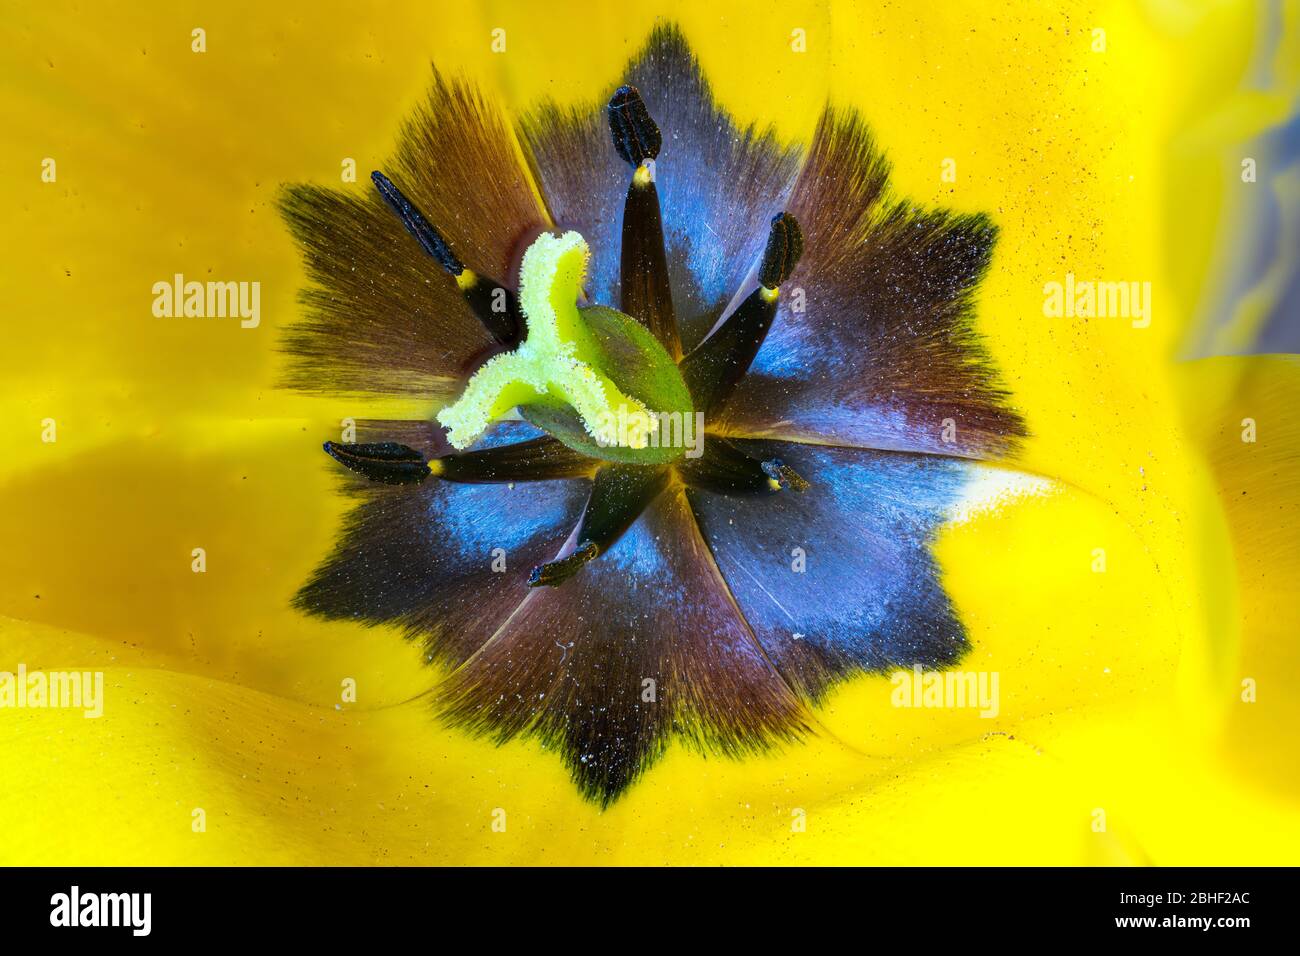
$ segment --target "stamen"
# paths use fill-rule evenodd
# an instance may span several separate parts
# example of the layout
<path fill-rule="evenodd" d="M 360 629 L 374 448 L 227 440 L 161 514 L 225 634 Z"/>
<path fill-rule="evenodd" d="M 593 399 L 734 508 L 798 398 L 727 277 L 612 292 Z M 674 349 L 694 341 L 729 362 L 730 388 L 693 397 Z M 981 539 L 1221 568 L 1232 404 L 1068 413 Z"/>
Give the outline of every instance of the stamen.
<path fill-rule="evenodd" d="M 661 135 L 636 88 L 624 85 L 612 96 L 607 109 L 615 151 L 636 169 L 627 192 L 623 219 L 620 273 L 620 310 L 638 320 L 650 330 L 675 360 L 680 359 L 681 351 L 669 279 L 660 205 L 655 178 L 654 162 L 661 145 Z"/>
<path fill-rule="evenodd" d="M 443 480 L 464 483 L 499 483 L 548 480 L 592 476 L 599 464 L 548 435 L 529 440 L 477 451 L 450 455 L 431 461 L 430 465 Z"/>
<path fill-rule="evenodd" d="M 747 454 L 730 441 L 718 436 L 710 436 L 708 443 L 709 453 L 697 459 L 685 459 L 675 466 L 686 485 L 727 494 L 759 493 L 787 489 L 803 492 L 810 484 L 779 459 L 759 460 Z"/>
<path fill-rule="evenodd" d="M 323 446 L 325 452 L 351 470 L 371 480 L 387 484 L 417 484 L 429 477 L 431 471 L 422 454 L 414 449 L 396 442 L 364 443 L 341 443 L 326 441 Z"/>
<path fill-rule="evenodd" d="M 793 468 L 787 465 L 778 457 L 761 462 L 761 469 L 767 475 L 774 490 L 789 489 L 802 493 L 810 487 L 810 483 L 795 472 Z"/>
<path fill-rule="evenodd" d="M 568 555 L 534 568 L 528 582 L 531 587 L 559 585 L 573 576 L 585 565 L 610 549 L 665 486 L 669 475 L 669 468 L 626 465 L 609 465 L 597 472 L 590 496 L 577 531 L 577 547 Z"/>
<path fill-rule="evenodd" d="M 638 169 L 628 189 L 623 217 L 620 275 L 620 310 L 644 324 L 675 360 L 682 356 L 668 271 L 659 199 L 652 169 L 644 166 Z M 641 174 L 644 169 L 646 173 L 643 182 Z"/>
<path fill-rule="evenodd" d="M 601 550 L 594 542 L 584 541 L 570 555 L 533 568 L 528 579 L 529 587 L 550 586 L 557 586 L 572 577 L 583 566 L 597 558 Z"/>
<path fill-rule="evenodd" d="M 410 200 L 382 172 L 374 171 L 371 177 L 381 196 L 400 219 L 407 230 L 430 256 L 449 274 L 453 277 L 473 312 L 498 344 L 511 348 L 519 342 L 523 326 L 516 295 L 495 281 L 476 274 L 461 263 L 443 237 Z"/>
<path fill-rule="evenodd" d="M 793 271 L 803 251 L 803 236 L 796 219 L 786 211 L 773 218 L 759 274 L 759 281 L 764 288 L 775 292 Z"/>
<path fill-rule="evenodd" d="M 629 85 L 624 85 L 614 92 L 607 109 L 609 124 L 615 148 L 621 158 L 636 168 L 642 166 L 647 159 L 652 160 L 658 156 L 662 143 L 661 132 L 651 117 L 637 89 Z"/>
<path fill-rule="evenodd" d="M 681 370 L 697 408 L 709 413 L 717 411 L 734 390 L 753 362 L 775 318 L 780 285 L 793 271 L 803 250 L 802 233 L 795 218 L 788 213 L 782 213 L 772 219 L 767 245 L 759 271 L 759 285 L 723 324 L 682 361 Z"/>
<path fill-rule="evenodd" d="M 534 439 L 461 454 L 454 454 L 426 461 L 419 451 L 395 442 L 365 443 L 342 443 L 327 441 L 323 445 L 325 452 L 351 470 L 371 480 L 389 484 L 419 484 L 431 475 L 447 481 L 462 483 L 501 483 L 535 481 L 593 476 L 599 463 L 548 436 L 542 436 Z"/>
<path fill-rule="evenodd" d="M 409 199 L 381 172 L 374 171 L 371 178 L 383 198 L 398 216 L 408 231 L 433 258 L 452 276 L 459 277 L 464 270 L 464 266 L 454 254 L 442 236 L 425 218 Z"/>

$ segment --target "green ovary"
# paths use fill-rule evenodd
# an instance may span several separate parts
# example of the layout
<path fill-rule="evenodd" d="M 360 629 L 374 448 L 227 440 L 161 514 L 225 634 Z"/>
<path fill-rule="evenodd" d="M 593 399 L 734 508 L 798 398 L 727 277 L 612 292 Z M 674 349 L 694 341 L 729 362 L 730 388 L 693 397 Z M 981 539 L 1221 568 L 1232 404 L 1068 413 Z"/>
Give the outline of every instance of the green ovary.
<path fill-rule="evenodd" d="M 619 444 L 635 449 L 645 448 L 652 420 L 647 405 L 622 391 L 598 364 L 607 353 L 597 344 L 577 306 L 589 252 L 583 236 L 571 231 L 557 237 L 548 233 L 538 237 L 525 253 L 521 267 L 520 304 L 526 320 L 527 338 L 513 351 L 492 358 L 471 377 L 459 400 L 437 413 L 437 420 L 448 429 L 448 440 L 458 449 L 468 448 L 492 422 L 517 406 L 559 401 L 573 408 L 589 434 L 601 445 Z"/>

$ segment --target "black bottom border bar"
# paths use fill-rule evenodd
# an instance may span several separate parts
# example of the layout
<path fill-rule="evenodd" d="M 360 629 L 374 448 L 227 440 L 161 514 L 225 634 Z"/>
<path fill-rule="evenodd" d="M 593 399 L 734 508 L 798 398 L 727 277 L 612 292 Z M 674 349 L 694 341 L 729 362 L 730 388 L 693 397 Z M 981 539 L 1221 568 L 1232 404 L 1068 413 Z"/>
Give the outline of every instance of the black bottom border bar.
<path fill-rule="evenodd" d="M 1293 935 L 1298 871 L 1291 869 L 1182 868 L 1154 869 L 536 869 L 17 868 L 0 871 L 0 913 L 7 941 L 77 935 L 80 942 L 195 939 L 207 943 L 256 939 L 335 945 L 349 939 L 372 943 L 392 932 L 422 931 L 426 940 L 432 927 L 483 933 L 485 943 L 513 930 L 525 934 L 588 933 L 605 923 L 634 934 L 710 922 L 729 932 L 763 933 L 779 925 L 805 932 L 819 921 L 842 923 L 847 915 L 863 934 L 920 932 L 924 940 L 1139 938 L 1147 940 L 1205 938 L 1227 943 L 1247 937 Z"/>

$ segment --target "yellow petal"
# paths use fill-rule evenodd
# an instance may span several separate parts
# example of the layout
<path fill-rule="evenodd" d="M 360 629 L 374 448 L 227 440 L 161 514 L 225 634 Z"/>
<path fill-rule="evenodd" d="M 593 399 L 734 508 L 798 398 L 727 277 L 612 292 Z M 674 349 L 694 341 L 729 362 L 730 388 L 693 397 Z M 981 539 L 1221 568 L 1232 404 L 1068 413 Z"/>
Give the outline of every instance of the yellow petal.
<path fill-rule="evenodd" d="M 1296 715 L 1286 693 L 1300 665 L 1277 635 L 1282 547 L 1256 548 L 1276 524 L 1220 499 L 1267 478 L 1229 455 L 1203 460 L 1197 431 L 1219 413 L 1260 419 L 1262 435 L 1285 434 L 1277 399 L 1247 390 L 1189 413 L 1170 358 L 1228 292 L 1217 256 L 1251 208 L 1223 169 L 1293 101 L 1295 71 L 1282 69 L 1262 94 L 1246 89 L 1259 24 L 1245 5 L 1028 5 L 1010 16 L 987 5 L 681 4 L 597 10 L 581 3 L 491 8 L 401 4 L 370 21 L 308 7 L 172 5 L 143 17 L 48 3 L 11 11 L 0 26 L 0 101 L 10 134 L 0 167 L 6 209 L 7 380 L 0 410 L 18 438 L 6 444 L 0 538 L 0 667 L 103 669 L 107 681 L 104 717 L 57 709 L 0 711 L 2 862 L 80 863 L 617 862 L 1289 862 L 1300 842 L 1287 737 Z M 679 15 L 724 106 L 805 139 L 827 92 L 862 109 L 894 162 L 898 191 L 920 202 L 991 214 L 1002 233 L 978 307 L 979 325 L 1033 434 L 1019 467 L 1051 477 L 1057 490 L 948 527 L 936 552 L 974 644 L 970 666 L 1000 673 L 1005 699 L 999 718 L 889 707 L 886 678 L 868 677 L 840 689 L 821 713 L 827 733 L 807 744 L 739 764 L 675 750 L 605 815 L 580 800 L 555 757 L 526 742 L 497 748 L 436 726 L 422 697 L 437 678 L 393 632 L 302 620 L 287 600 L 329 545 L 345 506 L 317 448 L 351 417 L 428 416 L 429 408 L 313 400 L 277 391 L 276 334 L 295 316 L 302 271 L 272 203 L 283 181 L 341 182 L 343 160 L 373 169 L 427 82 L 427 60 L 494 80 L 514 108 L 547 94 L 586 100 L 605 90 L 658 14 Z M 176 274 L 263 283 L 259 327 L 152 317 L 150 288 Z M 1080 277 L 1152 282 L 1152 324 L 1064 321 L 1043 315 L 1043 285 L 1071 271 Z M 1248 300 L 1219 342 L 1249 339 L 1256 307 Z M 1249 710 L 1237 699 L 1241 677 L 1256 677 L 1261 697 Z M 207 53 L 191 52 L 192 29 L 206 29 Z M 1237 452 L 1227 426 L 1209 447 Z M 57 181 L 41 181 L 45 158 L 57 161 Z M 554 70 L 554 49 L 573 51 L 562 72 Z M 509 52 L 491 51 L 499 27 Z M 591 41 L 572 44 L 575 21 Z M 208 570 L 191 570 L 199 546 Z"/>

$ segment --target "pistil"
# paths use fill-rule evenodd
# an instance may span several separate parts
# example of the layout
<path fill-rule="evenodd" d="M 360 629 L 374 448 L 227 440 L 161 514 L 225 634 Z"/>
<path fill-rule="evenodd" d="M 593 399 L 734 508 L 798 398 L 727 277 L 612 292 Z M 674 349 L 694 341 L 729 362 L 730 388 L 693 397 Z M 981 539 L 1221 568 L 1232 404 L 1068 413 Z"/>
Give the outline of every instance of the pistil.
<path fill-rule="evenodd" d="M 521 271 L 521 304 L 528 326 L 528 337 L 512 352 L 495 356 L 473 374 L 459 400 L 437 413 L 437 420 L 448 429 L 448 439 L 456 448 L 467 448 L 495 420 L 516 406 L 560 401 L 574 410 L 591 436 L 601 443 L 614 444 L 623 439 L 633 450 L 646 447 L 652 420 L 646 405 L 622 391 L 596 363 L 602 352 L 576 305 L 589 250 L 580 234 L 570 231 L 560 237 L 544 233 L 526 250 Z M 620 420 L 629 423 L 624 435 L 617 435 L 614 424 Z"/>

